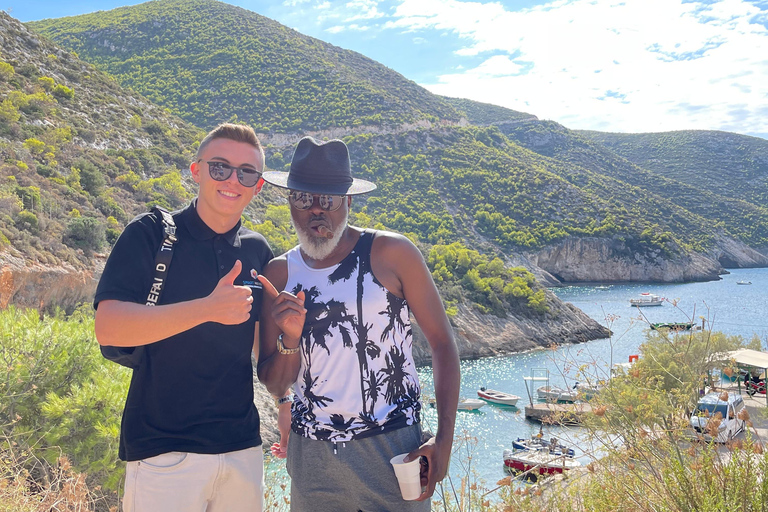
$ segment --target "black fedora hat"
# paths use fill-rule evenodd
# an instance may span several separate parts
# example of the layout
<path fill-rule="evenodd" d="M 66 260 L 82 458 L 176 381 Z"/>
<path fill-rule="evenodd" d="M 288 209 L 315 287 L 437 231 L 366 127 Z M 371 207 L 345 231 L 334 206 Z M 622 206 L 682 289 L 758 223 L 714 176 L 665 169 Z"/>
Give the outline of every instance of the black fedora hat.
<path fill-rule="evenodd" d="M 273 171 L 265 172 L 262 177 L 267 182 L 273 185 L 294 190 L 319 194 L 352 195 L 367 193 L 375 189 L 377 185 L 365 180 L 353 178 L 351 172 L 351 166 L 348 149 L 345 143 L 340 140 L 332 140 L 325 142 L 318 142 L 308 135 L 299 141 L 293 156 L 289 172 Z"/>

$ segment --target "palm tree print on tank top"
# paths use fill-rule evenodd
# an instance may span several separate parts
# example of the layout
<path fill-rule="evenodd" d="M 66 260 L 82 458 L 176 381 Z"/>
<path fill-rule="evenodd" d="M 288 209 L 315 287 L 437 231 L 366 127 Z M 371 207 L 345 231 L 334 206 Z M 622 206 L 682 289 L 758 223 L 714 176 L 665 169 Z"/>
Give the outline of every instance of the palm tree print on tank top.
<path fill-rule="evenodd" d="M 396 429 L 419 421 L 420 403 L 420 388 L 412 355 L 412 333 L 409 308 L 406 301 L 390 293 L 374 276 L 370 264 L 370 252 L 375 232 L 365 230 L 351 253 L 336 266 L 324 269 L 313 269 L 306 265 L 297 247 L 287 253 L 288 279 L 286 287 L 294 294 L 304 289 L 307 314 L 301 342 L 301 365 L 297 382 L 294 386 L 295 397 L 292 409 L 292 430 L 301 435 L 317 440 L 348 441 Z"/>

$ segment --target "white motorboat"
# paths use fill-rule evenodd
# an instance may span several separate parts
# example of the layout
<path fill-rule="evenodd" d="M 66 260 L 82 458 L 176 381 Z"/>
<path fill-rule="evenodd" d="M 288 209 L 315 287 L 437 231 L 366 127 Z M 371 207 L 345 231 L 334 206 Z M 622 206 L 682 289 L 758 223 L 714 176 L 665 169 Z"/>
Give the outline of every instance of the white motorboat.
<path fill-rule="evenodd" d="M 579 392 L 576 390 L 570 390 L 554 386 L 545 385 L 538 388 L 537 393 L 538 398 L 551 402 L 563 401 L 564 402 L 575 402 L 579 397 Z"/>
<path fill-rule="evenodd" d="M 531 473 L 541 475 L 560 473 L 581 466 L 579 461 L 563 453 L 553 454 L 546 450 L 513 450 L 505 449 L 503 453 L 504 467 L 512 471 L 523 472 L 534 470 Z"/>
<path fill-rule="evenodd" d="M 486 402 L 482 400 L 469 398 L 471 399 L 463 399 L 459 401 L 458 406 L 458 411 L 473 411 L 478 409 L 484 406 Z"/>
<path fill-rule="evenodd" d="M 494 404 L 511 406 L 515 406 L 520 397 L 519 396 L 499 391 L 488 389 L 482 387 L 477 392 L 478 397 L 486 401 Z"/>
<path fill-rule="evenodd" d="M 738 280 L 737 285 L 750 285 L 753 284 L 749 281 L 739 281 Z"/>
<path fill-rule="evenodd" d="M 546 451 L 553 455 L 565 455 L 572 458 L 576 455 L 574 449 L 563 445 L 558 439 L 554 437 L 549 440 L 544 439 L 541 433 L 534 435 L 529 438 L 524 438 L 518 437 L 513 443 L 513 448 L 518 450 L 539 451 Z"/>
<path fill-rule="evenodd" d="M 656 306 L 661 306 L 664 302 L 664 298 L 657 295 L 645 292 L 647 293 L 641 293 L 640 297 L 631 299 L 629 301 L 631 306 L 641 307 Z"/>

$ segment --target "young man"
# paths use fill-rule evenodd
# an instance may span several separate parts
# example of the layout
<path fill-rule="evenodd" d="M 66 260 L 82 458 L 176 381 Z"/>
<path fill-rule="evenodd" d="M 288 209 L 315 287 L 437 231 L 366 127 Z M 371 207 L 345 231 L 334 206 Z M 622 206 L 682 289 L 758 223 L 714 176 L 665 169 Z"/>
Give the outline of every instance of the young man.
<path fill-rule="evenodd" d="M 395 233 L 360 229 L 347 224 L 352 195 L 370 192 L 376 185 L 352 177 L 347 146 L 337 139 L 322 144 L 307 136 L 298 143 L 289 172 L 268 172 L 263 176 L 266 182 L 287 189 L 292 221 L 299 237 L 300 245 L 270 262 L 260 280 L 265 287 L 262 311 L 259 379 L 278 397 L 293 385 L 291 437 L 287 447 L 287 468 L 291 478 L 291 511 L 397 511 L 429 510 L 434 487 L 447 473 L 452 444 L 460 378 L 458 355 L 447 316 L 422 254 L 408 239 Z M 439 416 L 436 437 L 422 443 L 420 389 L 412 354 L 411 312 L 432 347 L 435 389 Z M 417 501 L 403 501 L 390 458 L 409 451 L 408 461 L 423 455 L 429 468 L 421 473 L 425 489 Z M 275 450 L 279 457 L 287 441 L 287 432 Z"/>
<path fill-rule="evenodd" d="M 177 238 L 160 300 L 152 307 L 146 305 L 155 274 L 155 259 L 163 238 L 162 219 L 152 213 L 139 216 L 124 229 L 108 260 L 94 299 L 96 336 L 101 346 L 140 347 L 141 359 L 135 367 L 122 419 L 119 456 L 127 462 L 124 512 L 262 511 L 263 465 L 258 413 L 253 403 L 253 375 L 251 358 L 260 311 L 261 288 L 254 278 L 273 256 L 265 238 L 240 226 L 242 211 L 261 188 L 264 157 L 260 143 L 250 126 L 224 124 L 211 131 L 203 140 L 190 170 L 200 189 L 190 206 L 173 214 Z"/>

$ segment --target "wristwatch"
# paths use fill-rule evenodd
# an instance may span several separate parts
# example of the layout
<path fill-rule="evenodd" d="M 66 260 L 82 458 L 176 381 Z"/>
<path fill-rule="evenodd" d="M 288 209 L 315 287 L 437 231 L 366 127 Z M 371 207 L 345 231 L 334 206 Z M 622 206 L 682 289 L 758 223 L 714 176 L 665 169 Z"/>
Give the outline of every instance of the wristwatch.
<path fill-rule="evenodd" d="M 277 337 L 277 349 L 280 354 L 288 355 L 297 353 L 300 351 L 300 347 L 292 348 L 286 348 L 283 343 L 283 332 Z"/>
<path fill-rule="evenodd" d="M 287 395 L 280 398 L 274 398 L 275 403 L 276 407 L 278 407 L 286 403 L 291 402 L 293 397 L 291 395 Z"/>

